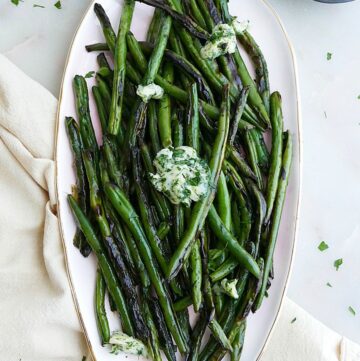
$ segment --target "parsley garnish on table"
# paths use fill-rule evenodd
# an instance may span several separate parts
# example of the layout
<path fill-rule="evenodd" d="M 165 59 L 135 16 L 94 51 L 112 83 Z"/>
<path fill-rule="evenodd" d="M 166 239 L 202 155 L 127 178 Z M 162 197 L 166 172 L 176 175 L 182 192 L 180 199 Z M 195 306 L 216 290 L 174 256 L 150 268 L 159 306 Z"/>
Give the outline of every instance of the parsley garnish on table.
<path fill-rule="evenodd" d="M 329 52 L 327 52 L 327 59 L 328 61 L 332 59 L 332 56 L 333 54 Z"/>
<path fill-rule="evenodd" d="M 336 269 L 336 271 L 338 271 L 340 266 L 343 264 L 343 259 L 341 258 L 339 259 L 338 259 L 334 261 L 334 266 Z"/>
<path fill-rule="evenodd" d="M 329 248 L 328 244 L 327 244 L 323 241 L 319 244 L 318 249 L 322 252 Z"/>
<path fill-rule="evenodd" d="M 356 315 L 356 312 L 353 307 L 349 306 L 348 309 L 350 313 L 354 316 Z"/>
<path fill-rule="evenodd" d="M 61 9 L 62 7 L 61 1 L 59 1 L 61 0 L 57 1 L 54 5 L 57 9 Z"/>

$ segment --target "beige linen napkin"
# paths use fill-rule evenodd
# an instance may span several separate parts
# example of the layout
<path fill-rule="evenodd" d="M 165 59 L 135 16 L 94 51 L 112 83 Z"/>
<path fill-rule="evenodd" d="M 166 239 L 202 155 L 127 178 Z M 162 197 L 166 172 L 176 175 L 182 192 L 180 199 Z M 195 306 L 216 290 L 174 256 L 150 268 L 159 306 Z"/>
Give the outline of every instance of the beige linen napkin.
<path fill-rule="evenodd" d="M 81 361 L 83 355 L 87 355 L 87 349 L 75 311 L 65 269 L 63 251 L 57 224 L 53 161 L 56 100 L 51 94 L 20 71 L 5 58 L 0 55 L 0 250 L 0 361 Z M 289 300 L 286 299 L 280 318 L 261 361 L 360 361 L 360 348 L 327 328 L 313 318 Z M 295 323 L 290 323 L 294 317 L 298 318 Z"/>

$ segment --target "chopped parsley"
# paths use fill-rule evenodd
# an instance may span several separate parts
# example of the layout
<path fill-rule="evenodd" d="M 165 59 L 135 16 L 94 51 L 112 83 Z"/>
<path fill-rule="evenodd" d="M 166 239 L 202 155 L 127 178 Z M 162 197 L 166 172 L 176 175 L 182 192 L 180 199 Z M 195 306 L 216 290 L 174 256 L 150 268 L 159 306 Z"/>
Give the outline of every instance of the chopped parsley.
<path fill-rule="evenodd" d="M 318 249 L 322 252 L 329 248 L 329 246 L 323 241 L 319 244 Z"/>
<path fill-rule="evenodd" d="M 360 100 L 360 95 L 358 95 L 357 98 L 358 99 Z"/>
<path fill-rule="evenodd" d="M 292 325 L 295 321 L 296 323 L 297 318 L 295 317 L 296 318 L 292 319 L 291 323 Z"/>
<path fill-rule="evenodd" d="M 95 72 L 96 71 L 89 71 L 85 76 L 85 78 L 92 78 L 94 76 Z"/>
<path fill-rule="evenodd" d="M 17 6 L 19 5 L 20 0 L 11 0 L 12 3 Z"/>
<path fill-rule="evenodd" d="M 356 315 L 356 311 L 352 308 L 354 307 L 349 306 L 348 309 L 350 313 L 354 316 Z"/>
<path fill-rule="evenodd" d="M 58 1 L 53 5 L 58 9 L 62 9 L 62 5 L 60 0 Z"/>
<path fill-rule="evenodd" d="M 326 285 L 331 288 L 333 287 L 328 281 Z"/>
<path fill-rule="evenodd" d="M 334 266 L 336 269 L 336 271 L 338 271 L 340 266 L 343 264 L 343 259 L 341 258 L 339 259 L 338 259 L 334 261 Z"/>
<path fill-rule="evenodd" d="M 329 52 L 327 52 L 327 59 L 328 61 L 332 59 L 332 56 L 333 54 Z"/>
<path fill-rule="evenodd" d="M 45 8 L 45 6 L 37 4 L 33 4 L 33 7 L 36 8 Z"/>

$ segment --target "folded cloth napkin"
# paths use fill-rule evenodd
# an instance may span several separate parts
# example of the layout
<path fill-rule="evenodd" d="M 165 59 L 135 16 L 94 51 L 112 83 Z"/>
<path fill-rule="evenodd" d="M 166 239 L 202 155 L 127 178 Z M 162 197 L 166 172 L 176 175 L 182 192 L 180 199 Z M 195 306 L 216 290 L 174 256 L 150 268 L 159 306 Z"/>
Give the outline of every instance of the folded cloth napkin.
<path fill-rule="evenodd" d="M 46 90 L 30 79 L 0 54 L 0 250 L 0 361 L 81 361 L 88 351 L 75 310 L 65 269 L 64 259 L 56 215 L 56 201 L 54 181 L 54 163 L 53 158 L 57 100 Z M 354 344 L 322 325 L 303 310 L 287 299 L 285 302 L 275 330 L 261 359 L 263 361 L 351 361 L 360 360 L 360 347 Z M 290 323 L 295 316 L 296 322 Z"/>

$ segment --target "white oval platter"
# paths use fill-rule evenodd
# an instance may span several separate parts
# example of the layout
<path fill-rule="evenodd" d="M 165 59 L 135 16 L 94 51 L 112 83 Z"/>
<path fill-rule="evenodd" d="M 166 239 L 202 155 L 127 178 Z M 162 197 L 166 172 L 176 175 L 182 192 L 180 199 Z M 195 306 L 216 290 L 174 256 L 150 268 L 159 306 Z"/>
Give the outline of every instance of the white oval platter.
<path fill-rule="evenodd" d="M 242 20 L 250 20 L 251 32 L 261 47 L 267 60 L 269 69 L 271 89 L 280 91 L 283 99 L 283 110 L 286 128 L 290 129 L 294 142 L 294 154 L 292 170 L 280 231 L 275 253 L 275 277 L 267 299 L 260 310 L 249 318 L 242 361 L 253 361 L 259 359 L 269 338 L 279 313 L 289 277 L 295 246 L 300 194 L 301 164 L 300 110 L 296 68 L 294 54 L 285 31 L 277 15 L 264 0 L 230 0 L 230 13 Z M 85 75 L 89 71 L 97 69 L 96 62 L 96 53 L 90 54 L 85 51 L 85 45 L 103 41 L 101 29 L 94 13 L 92 3 L 85 15 L 74 38 L 67 61 L 60 96 L 58 116 L 56 154 L 58 210 L 69 278 L 75 304 L 93 359 L 97 361 L 111 361 L 117 359 L 125 359 L 125 354 L 116 356 L 109 353 L 108 349 L 101 346 L 97 330 L 93 303 L 96 269 L 95 257 L 83 258 L 72 243 L 75 227 L 74 221 L 66 199 L 67 194 L 71 192 L 71 185 L 75 183 L 75 176 L 72 164 L 72 156 L 69 146 L 64 123 L 65 116 L 76 116 L 73 97 L 72 83 L 73 77 L 77 74 Z M 137 2 L 131 30 L 139 40 L 143 40 L 153 9 Z M 102 4 L 113 23 L 113 27 L 117 28 L 122 6 L 122 0 L 97 0 Z M 100 131 L 93 100 L 90 105 L 95 129 L 99 140 L 101 139 Z M 112 329 L 119 328 L 119 321 L 111 314 L 110 321 Z M 137 356 L 126 356 L 127 361 L 139 360 Z M 92 85 L 94 79 L 88 79 L 89 89 Z"/>

